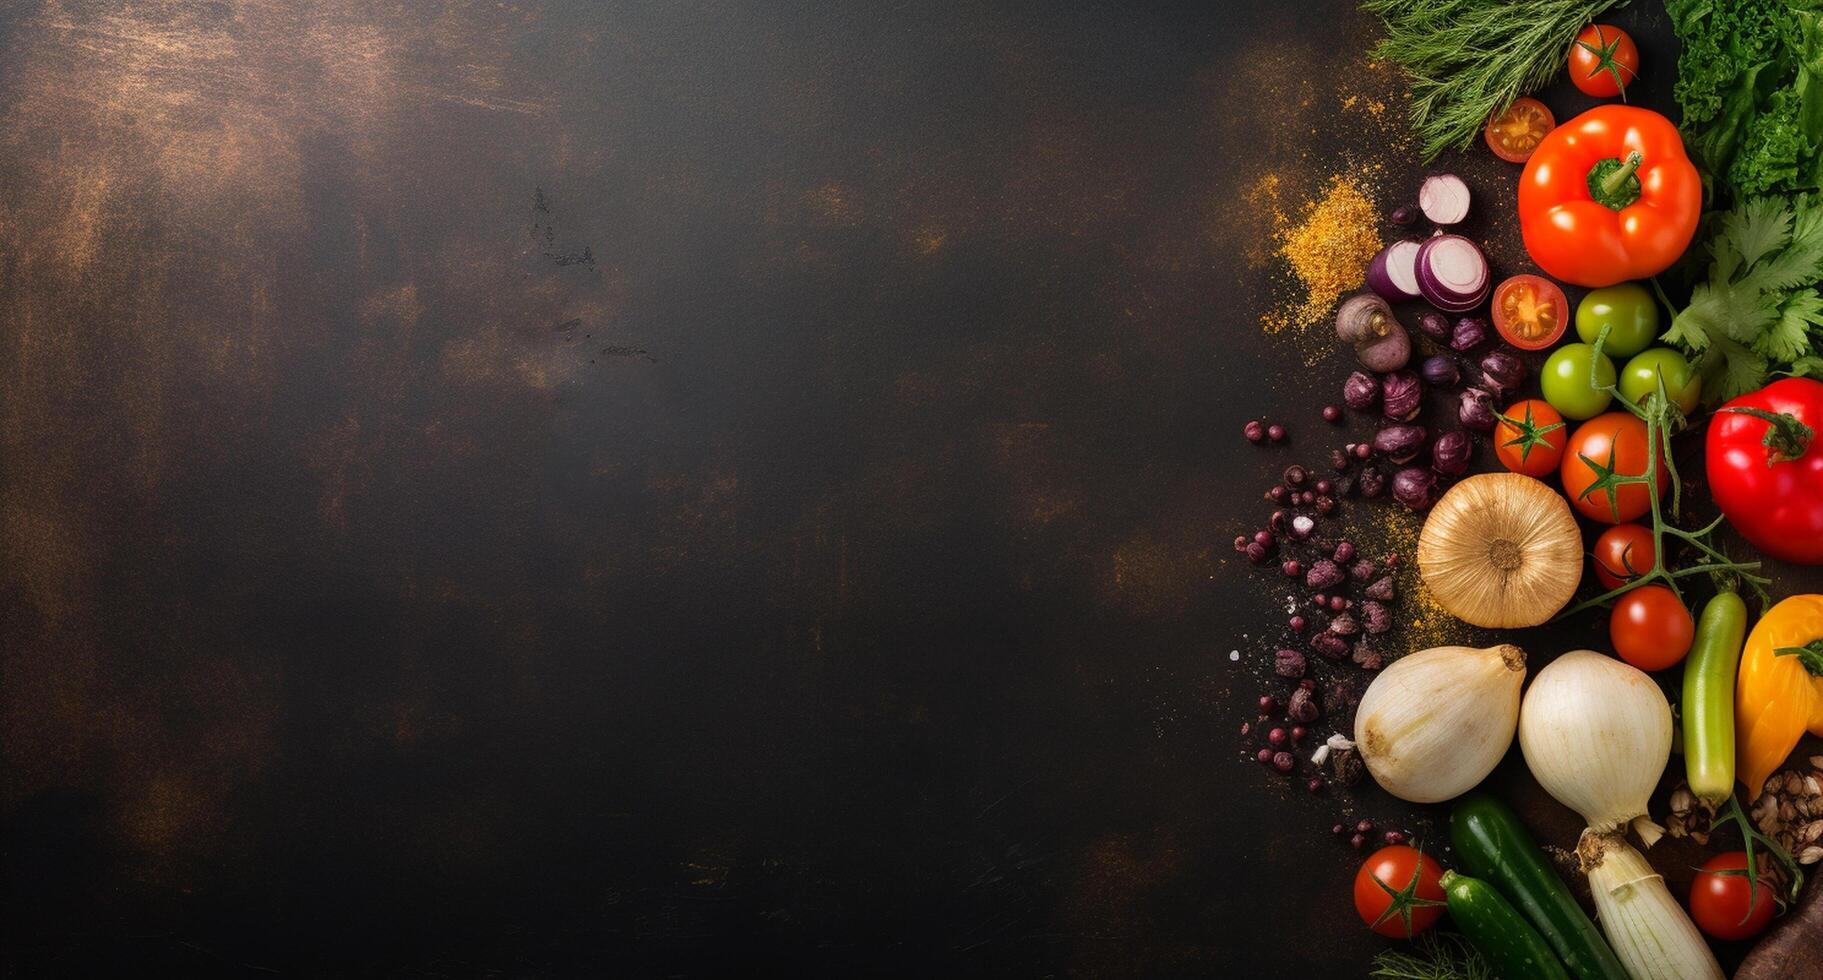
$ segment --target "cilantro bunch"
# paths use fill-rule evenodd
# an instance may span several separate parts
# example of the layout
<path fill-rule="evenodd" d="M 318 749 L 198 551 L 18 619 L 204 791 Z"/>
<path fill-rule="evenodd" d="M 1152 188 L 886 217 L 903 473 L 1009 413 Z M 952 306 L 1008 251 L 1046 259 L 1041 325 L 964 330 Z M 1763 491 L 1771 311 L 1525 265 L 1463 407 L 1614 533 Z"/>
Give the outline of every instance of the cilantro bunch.
<path fill-rule="evenodd" d="M 1688 306 L 1676 315 L 1663 339 L 1686 350 L 1702 371 L 1705 402 L 1715 404 L 1760 387 L 1772 371 L 1823 378 L 1823 298 L 1817 287 L 1823 280 L 1823 195 L 1772 196 L 1749 199 L 1712 221 L 1705 245 L 1710 260 L 1706 279 L 1695 284 Z"/>

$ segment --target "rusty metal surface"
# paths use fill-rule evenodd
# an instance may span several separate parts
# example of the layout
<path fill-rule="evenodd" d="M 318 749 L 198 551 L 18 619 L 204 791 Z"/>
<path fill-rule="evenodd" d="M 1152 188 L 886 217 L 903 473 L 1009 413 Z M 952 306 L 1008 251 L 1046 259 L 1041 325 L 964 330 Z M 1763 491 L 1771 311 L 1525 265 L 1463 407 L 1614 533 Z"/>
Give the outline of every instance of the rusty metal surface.
<path fill-rule="evenodd" d="M 1270 230 L 1245 193 L 1268 169 L 1313 176 L 1380 154 L 1415 176 L 1350 103 L 1371 24 L 1345 4 L 872 4 L 45 0 L 0 11 L 0 646 L 4 660 L 4 962 L 18 975 L 700 976 L 774 967 L 808 975 L 1355 976 L 1375 949 L 1346 904 L 1353 856 L 1326 837 L 1335 802 L 1305 798 L 1237 757 L 1235 732 L 1258 685 L 1226 661 L 1277 617 L 1225 544 L 1274 462 L 1239 451 L 1238 421 L 1258 412 L 1311 414 L 1339 361 L 1303 375 L 1299 353 L 1256 326 L 1272 290 L 1258 251 Z M 1510 761 L 1500 777 L 1554 833 L 1575 830 Z M 1665 66 L 1662 24 L 1641 45 Z"/>

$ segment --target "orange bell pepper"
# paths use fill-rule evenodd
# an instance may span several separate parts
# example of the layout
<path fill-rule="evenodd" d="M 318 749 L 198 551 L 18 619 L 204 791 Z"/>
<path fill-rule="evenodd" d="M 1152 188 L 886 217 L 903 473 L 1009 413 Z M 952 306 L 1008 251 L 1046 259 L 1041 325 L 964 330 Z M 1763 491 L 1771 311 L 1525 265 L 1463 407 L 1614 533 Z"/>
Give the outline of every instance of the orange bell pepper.
<path fill-rule="evenodd" d="M 1806 730 L 1823 737 L 1823 595 L 1809 594 L 1789 597 L 1774 605 L 1752 629 L 1742 654 L 1736 685 L 1736 772 L 1746 788 L 1748 801 L 1757 799 L 1768 776 L 1781 766 Z"/>
<path fill-rule="evenodd" d="M 1687 156 L 1675 124 L 1655 111 L 1624 105 L 1602 105 L 1578 116 L 1545 135 L 1526 164 L 1519 185 L 1518 210 L 1524 244 L 1536 264 L 1553 278 L 1589 287 L 1604 287 L 1628 280 L 1650 278 L 1679 259 L 1693 237 L 1702 203 L 1701 177 Z"/>

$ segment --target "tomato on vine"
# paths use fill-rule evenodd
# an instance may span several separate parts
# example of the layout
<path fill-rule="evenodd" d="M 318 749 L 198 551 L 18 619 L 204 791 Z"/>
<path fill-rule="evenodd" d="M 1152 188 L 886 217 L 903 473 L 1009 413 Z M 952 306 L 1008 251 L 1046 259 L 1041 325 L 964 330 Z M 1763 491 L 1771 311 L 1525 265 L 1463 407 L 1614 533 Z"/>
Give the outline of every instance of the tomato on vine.
<path fill-rule="evenodd" d="M 1565 449 L 1561 470 L 1562 485 L 1575 510 L 1591 519 L 1614 525 L 1635 520 L 1651 511 L 1651 498 L 1645 481 L 1648 453 L 1648 434 L 1645 422 L 1627 412 L 1610 412 L 1586 421 L 1572 434 Z M 1670 477 L 1663 459 L 1658 459 L 1654 472 L 1659 493 L 1664 493 Z"/>
<path fill-rule="evenodd" d="M 1703 865 L 1692 880 L 1689 903 L 1692 918 L 1705 934 L 1718 939 L 1736 941 L 1751 938 L 1764 930 L 1774 916 L 1778 900 L 1775 889 L 1768 884 L 1750 879 L 1747 873 L 1747 854 L 1743 851 L 1732 851 L 1716 855 Z"/>
<path fill-rule="evenodd" d="M 1574 84 L 1583 93 L 1600 98 L 1624 97 L 1626 87 L 1637 77 L 1639 54 L 1636 44 L 1626 31 L 1610 25 L 1590 24 L 1579 33 L 1569 53 L 1569 73 Z"/>
<path fill-rule="evenodd" d="M 1498 458 L 1508 470 L 1525 475 L 1541 478 L 1558 469 L 1567 438 L 1566 425 L 1561 415 L 1547 403 L 1538 399 L 1526 399 L 1509 406 L 1500 416 L 1493 436 Z"/>
<path fill-rule="evenodd" d="M 1650 571 L 1656 563 L 1656 551 L 1651 530 L 1637 523 L 1624 523 L 1607 529 L 1596 540 L 1592 556 L 1598 581 L 1605 590 L 1611 590 Z"/>
<path fill-rule="evenodd" d="M 1670 588 L 1652 583 L 1633 589 L 1617 599 L 1610 620 L 1610 639 L 1619 658 L 1641 670 L 1650 672 L 1667 668 L 1683 660 L 1694 639 L 1695 626 L 1693 618 L 1681 599 Z"/>
<path fill-rule="evenodd" d="M 1362 921 L 1378 934 L 1394 938 L 1409 938 L 1430 928 L 1443 915 L 1445 895 L 1440 883 L 1442 870 L 1434 859 L 1409 846 L 1394 845 L 1382 848 L 1369 856 L 1359 869 L 1354 882 L 1354 903 Z"/>

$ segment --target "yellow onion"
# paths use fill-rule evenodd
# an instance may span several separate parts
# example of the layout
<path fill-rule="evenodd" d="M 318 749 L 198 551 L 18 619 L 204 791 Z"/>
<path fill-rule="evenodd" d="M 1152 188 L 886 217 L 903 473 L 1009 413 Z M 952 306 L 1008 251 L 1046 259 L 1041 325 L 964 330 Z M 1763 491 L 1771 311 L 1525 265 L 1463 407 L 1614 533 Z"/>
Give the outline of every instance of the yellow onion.
<path fill-rule="evenodd" d="M 1509 644 L 1489 648 L 1437 647 L 1407 655 L 1384 669 L 1367 688 L 1356 711 L 1354 740 L 1369 771 L 1383 788 L 1402 799 L 1423 804 L 1448 800 L 1474 787 L 1495 767 L 1510 746 L 1519 712 L 1521 687 L 1525 676 L 1525 653 Z"/>
<path fill-rule="evenodd" d="M 1429 593 L 1446 611 L 1471 624 L 1491 628 L 1529 627 L 1545 622 L 1571 598 L 1580 582 L 1583 558 L 1581 534 L 1564 498 L 1541 481 L 1514 472 L 1475 475 L 1456 484 L 1431 508 L 1421 533 L 1416 556 L 1420 574 Z"/>

